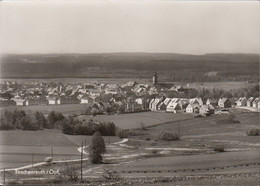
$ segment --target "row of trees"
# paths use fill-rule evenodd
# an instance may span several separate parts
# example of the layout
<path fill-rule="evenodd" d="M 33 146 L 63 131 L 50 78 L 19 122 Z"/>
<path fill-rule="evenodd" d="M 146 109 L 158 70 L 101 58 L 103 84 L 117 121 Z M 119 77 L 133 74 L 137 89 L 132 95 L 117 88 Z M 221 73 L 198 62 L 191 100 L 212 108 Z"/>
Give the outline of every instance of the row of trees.
<path fill-rule="evenodd" d="M 21 110 L 15 110 L 13 111 L 5 111 L 3 115 L 1 115 L 0 130 L 10 130 L 14 129 L 29 130 L 39 130 L 45 128 L 53 128 L 49 121 L 48 120 L 43 114 L 39 112 L 31 113 L 26 114 L 25 111 Z"/>
<path fill-rule="evenodd" d="M 114 123 L 110 122 L 97 123 L 92 120 L 86 121 L 80 121 L 76 119 L 71 116 L 65 117 L 59 112 L 51 111 L 46 117 L 40 112 L 31 113 L 33 112 L 26 113 L 22 110 L 15 110 L 13 111 L 6 111 L 1 115 L 0 130 L 14 130 L 12 129 L 30 130 L 52 129 L 54 128 L 61 129 L 63 133 L 73 135 L 73 134 L 82 135 L 92 135 L 98 131 L 104 136 L 116 136 L 116 127 Z"/>
<path fill-rule="evenodd" d="M 164 96 L 169 97 L 191 98 L 197 97 L 206 98 L 212 98 L 217 99 L 221 97 L 231 98 L 248 97 L 258 97 L 260 96 L 259 91 L 259 85 L 256 85 L 249 88 L 243 88 L 230 90 L 216 89 L 208 89 L 204 88 L 199 90 L 194 89 L 190 89 L 184 93 L 172 92 L 168 92 L 164 93 Z"/>
<path fill-rule="evenodd" d="M 230 90 L 216 89 L 211 90 L 205 89 L 199 90 L 198 92 L 198 96 L 203 98 L 217 98 L 224 97 L 231 98 L 248 97 L 259 97 L 259 85 L 256 85 L 249 88 L 243 88 Z"/>
<path fill-rule="evenodd" d="M 114 123 L 112 122 L 103 122 L 99 123 L 92 121 L 94 120 L 84 121 L 80 121 L 70 116 L 63 120 L 62 131 L 63 133 L 71 135 L 77 134 L 78 135 L 92 135 L 96 132 L 98 131 L 104 136 L 115 136 L 116 134 L 116 127 Z"/>

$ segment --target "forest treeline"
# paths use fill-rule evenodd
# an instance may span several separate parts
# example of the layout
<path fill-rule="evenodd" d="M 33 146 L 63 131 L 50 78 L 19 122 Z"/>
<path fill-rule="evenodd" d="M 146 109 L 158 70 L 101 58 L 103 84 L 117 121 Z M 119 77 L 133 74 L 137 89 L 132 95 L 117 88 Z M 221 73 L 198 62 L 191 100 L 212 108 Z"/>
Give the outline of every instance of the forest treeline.
<path fill-rule="evenodd" d="M 40 112 L 31 112 L 27 113 L 22 110 L 6 111 L 1 115 L 0 126 L 0 130 L 14 130 L 18 129 L 23 130 L 28 130 L 35 131 L 45 129 L 61 129 L 64 134 L 77 135 L 92 135 L 98 131 L 104 136 L 116 136 L 116 125 L 112 122 L 102 122 L 98 123 L 91 120 L 87 121 L 83 120 L 81 121 L 71 116 L 65 117 L 62 113 L 53 111 L 49 112 L 48 116 L 46 117 Z"/>
<path fill-rule="evenodd" d="M 170 81 L 187 82 L 223 81 L 248 81 L 259 82 L 259 56 L 255 54 L 218 54 L 196 55 L 172 54 L 160 54 L 138 53 L 119 53 L 117 54 L 42 54 L 34 55 L 30 54 L 4 55 L 1 59 L 1 76 L 4 78 L 49 78 L 78 77 L 82 78 L 101 77 L 112 77 L 145 78 L 150 78 L 153 71 L 158 71 L 162 79 Z M 207 72 L 216 72 L 216 76 L 208 76 Z"/>

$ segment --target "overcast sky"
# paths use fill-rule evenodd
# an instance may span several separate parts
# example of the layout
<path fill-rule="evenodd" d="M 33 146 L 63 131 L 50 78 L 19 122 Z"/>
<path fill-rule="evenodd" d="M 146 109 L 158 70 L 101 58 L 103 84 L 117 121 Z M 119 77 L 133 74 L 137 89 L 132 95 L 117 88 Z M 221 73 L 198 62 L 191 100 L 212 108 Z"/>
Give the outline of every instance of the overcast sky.
<path fill-rule="evenodd" d="M 151 1 L 147 2 L 131 2 L 121 1 L 85 2 L 81 1 L 77 2 L 66 1 L 50 2 L 14 2 L 0 2 L 0 53 L 81 53 L 126 52 L 165 52 L 198 54 L 209 53 L 236 53 L 240 52 L 245 53 L 259 53 L 260 47 L 260 39 L 259 2 L 188 2 Z"/>

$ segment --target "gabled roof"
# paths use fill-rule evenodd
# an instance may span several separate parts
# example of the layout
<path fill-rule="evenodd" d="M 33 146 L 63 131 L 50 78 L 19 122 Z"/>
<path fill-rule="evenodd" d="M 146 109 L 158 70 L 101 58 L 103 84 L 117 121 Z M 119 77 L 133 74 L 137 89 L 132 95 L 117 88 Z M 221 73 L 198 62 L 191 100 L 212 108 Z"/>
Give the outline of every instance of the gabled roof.
<path fill-rule="evenodd" d="M 246 101 L 251 102 L 256 98 L 252 97 L 251 97 Z"/>
<path fill-rule="evenodd" d="M 246 100 L 246 98 L 245 97 L 241 97 L 235 102 L 243 102 L 241 101 Z"/>
<path fill-rule="evenodd" d="M 194 109 L 195 108 L 199 108 L 199 104 L 189 104 L 188 107 L 190 106 L 191 107 Z"/>
<path fill-rule="evenodd" d="M 168 105 L 171 100 L 171 98 L 167 98 L 162 102 L 167 105 L 167 103 Z"/>
<path fill-rule="evenodd" d="M 176 106 L 180 105 L 176 102 L 170 102 L 167 106 L 167 108 L 176 108 Z"/>
<path fill-rule="evenodd" d="M 220 100 L 223 104 L 224 103 L 227 101 L 231 101 L 227 98 L 220 98 Z"/>

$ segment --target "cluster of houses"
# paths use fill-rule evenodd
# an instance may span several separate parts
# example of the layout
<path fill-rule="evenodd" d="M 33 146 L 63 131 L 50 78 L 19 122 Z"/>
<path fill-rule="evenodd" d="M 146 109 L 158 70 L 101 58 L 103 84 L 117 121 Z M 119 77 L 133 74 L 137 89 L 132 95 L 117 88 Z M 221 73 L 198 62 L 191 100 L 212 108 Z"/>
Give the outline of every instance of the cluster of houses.
<path fill-rule="evenodd" d="M 120 100 L 123 102 L 130 102 L 132 101 L 127 99 L 130 97 L 142 97 L 148 95 L 157 95 L 162 92 L 172 91 L 175 92 L 182 92 L 186 90 L 181 86 L 170 83 L 166 84 L 158 83 L 158 78 L 156 72 L 153 77 L 153 84 L 141 84 L 134 81 L 130 81 L 125 84 L 120 85 L 118 84 L 92 83 L 84 83 L 70 84 L 39 82 L 26 82 L 18 83 L 14 81 L 5 81 L 1 82 L 0 87 L 0 107 L 9 106 L 19 106 L 42 105 L 48 105 L 71 104 L 85 104 L 94 102 L 103 101 L 103 97 L 109 97 L 110 94 L 110 99 L 113 97 L 120 98 L 124 98 L 126 100 Z M 105 100 L 105 102 L 111 101 L 109 100 Z"/>
<path fill-rule="evenodd" d="M 109 103 L 96 102 L 90 107 L 100 113 L 105 112 L 105 108 L 109 106 L 109 107 L 113 106 L 110 104 L 124 105 L 127 111 L 131 112 L 135 112 L 147 110 L 151 111 L 160 112 L 164 112 L 175 113 L 182 112 L 198 114 L 203 115 L 209 115 L 214 114 L 216 109 L 224 109 L 234 107 L 246 107 L 260 108 L 260 98 L 249 98 L 248 100 L 245 98 L 240 98 L 236 101 L 232 103 L 230 99 L 226 98 L 221 98 L 217 100 L 215 99 L 210 99 L 194 98 L 190 99 L 180 98 L 168 98 L 162 97 L 152 98 L 146 98 L 142 97 L 134 99 L 135 98 L 131 97 L 126 100 L 112 98 Z"/>
<path fill-rule="evenodd" d="M 149 109 L 152 111 L 157 111 L 170 112 L 175 113 L 182 110 L 187 113 L 199 113 L 203 115 L 209 114 L 213 114 L 214 112 L 215 107 L 212 105 L 215 105 L 215 102 L 211 102 L 213 101 L 209 99 L 208 100 L 204 100 L 200 98 L 187 99 L 181 98 L 154 98 L 156 99 L 152 99 L 149 103 Z"/>
<path fill-rule="evenodd" d="M 255 108 L 260 108 L 260 98 L 257 98 L 251 97 L 247 99 L 245 98 L 247 97 L 241 97 L 243 98 L 239 98 L 235 103 L 236 106 L 239 107 L 246 107 L 244 106 L 248 107 Z"/>
<path fill-rule="evenodd" d="M 170 98 L 174 96 L 165 96 L 165 93 L 176 93 L 182 97 L 190 90 L 177 84 L 169 83 L 158 83 L 158 77 L 155 71 L 152 81 L 152 84 L 141 84 L 134 81 L 130 81 L 124 84 L 85 83 L 70 84 L 39 82 L 26 82 L 20 83 L 8 81 L 4 81 L 0 83 L 0 107 L 13 106 L 50 105 L 71 104 L 91 104 L 93 109 L 105 110 L 104 108 L 106 104 L 122 106 L 127 110 L 131 112 L 149 110 L 153 111 L 170 112 L 175 113 L 183 109 L 186 113 L 191 113 L 210 114 L 214 113 L 215 108 L 229 108 L 234 106 L 241 107 L 245 107 L 260 108 L 260 99 L 252 97 L 248 99 L 244 97 L 234 101 L 227 98 L 220 98 L 220 100 L 195 98 L 191 99 L 185 98 Z"/>

